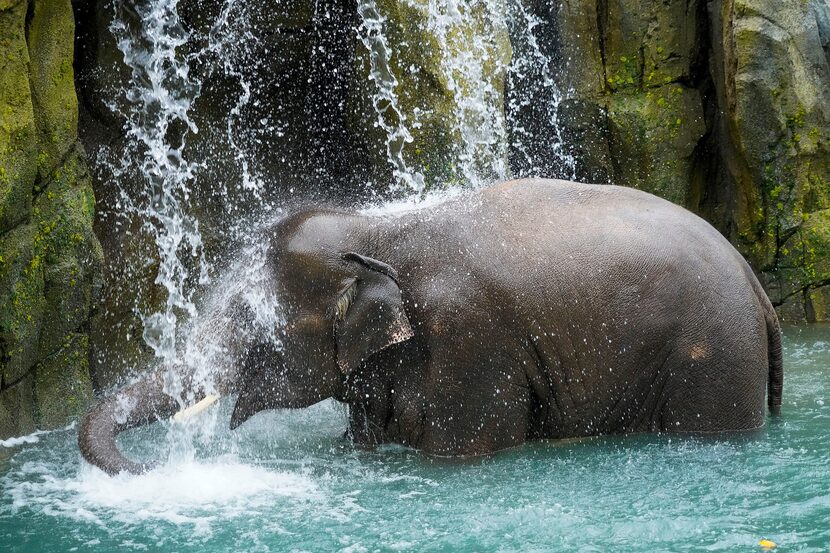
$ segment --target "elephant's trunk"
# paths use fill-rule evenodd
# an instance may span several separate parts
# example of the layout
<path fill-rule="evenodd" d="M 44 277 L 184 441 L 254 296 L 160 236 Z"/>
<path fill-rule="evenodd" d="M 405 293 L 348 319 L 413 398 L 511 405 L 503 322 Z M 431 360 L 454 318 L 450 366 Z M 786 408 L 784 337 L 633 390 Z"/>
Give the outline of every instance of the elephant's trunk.
<path fill-rule="evenodd" d="M 89 462 L 112 476 L 122 471 L 139 474 L 152 468 L 152 464 L 135 462 L 126 458 L 117 448 L 116 437 L 122 431 L 172 416 L 179 408 L 179 404 L 163 390 L 163 380 L 160 373 L 155 373 L 120 390 L 94 407 L 86 416 L 80 425 L 78 441 L 82 455 Z"/>

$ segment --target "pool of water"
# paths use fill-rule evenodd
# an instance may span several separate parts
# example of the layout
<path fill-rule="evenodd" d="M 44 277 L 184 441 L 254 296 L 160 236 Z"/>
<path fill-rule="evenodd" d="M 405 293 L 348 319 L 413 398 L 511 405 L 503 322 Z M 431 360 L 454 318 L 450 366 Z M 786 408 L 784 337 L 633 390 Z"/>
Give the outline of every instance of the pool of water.
<path fill-rule="evenodd" d="M 192 450 L 171 446 L 177 437 L 159 424 L 124 435 L 122 445 L 134 455 L 161 455 L 175 450 L 166 464 L 147 475 L 109 477 L 81 461 L 73 428 L 2 442 L 0 449 L 0 548 L 4 551 L 272 551 L 754 551 L 762 537 L 775 541 L 779 551 L 827 551 L 830 546 L 830 325 L 785 330 L 785 392 L 782 418 L 769 420 L 766 429 L 750 435 L 713 438 L 665 436 L 634 436 L 534 444 L 474 461 L 435 461 L 403 448 L 390 447 L 370 452 L 352 449 L 341 437 L 346 424 L 343 408 L 329 401 L 303 411 L 262 413 L 236 432 L 225 431 L 231 406 L 226 403 L 208 415 L 207 429 L 194 437 Z"/>

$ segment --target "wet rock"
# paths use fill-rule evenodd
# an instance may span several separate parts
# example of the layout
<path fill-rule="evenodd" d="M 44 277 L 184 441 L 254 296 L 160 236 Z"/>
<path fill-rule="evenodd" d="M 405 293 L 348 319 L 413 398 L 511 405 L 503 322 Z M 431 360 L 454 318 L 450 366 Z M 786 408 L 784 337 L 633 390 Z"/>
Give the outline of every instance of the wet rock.
<path fill-rule="evenodd" d="M 394 183 L 388 150 L 395 156 L 400 154 L 411 173 L 422 173 L 428 187 L 464 182 L 463 170 L 453 163 L 460 157 L 469 156 L 476 172 L 480 172 L 484 179 L 497 177 L 487 165 L 506 164 L 506 154 L 493 153 L 481 147 L 464 150 L 463 125 L 474 125 L 483 130 L 494 130 L 496 119 L 503 116 L 505 80 L 512 52 L 505 13 L 492 13 L 493 3 L 460 4 L 460 11 L 456 12 L 439 3 L 396 0 L 359 1 L 358 10 L 363 12 L 364 19 L 381 21 L 383 43 L 373 39 L 379 34 L 368 31 L 365 22 L 360 32 L 365 38 L 357 43 L 356 56 L 357 69 L 349 86 L 349 101 L 354 114 L 349 123 L 355 134 L 367 142 L 366 148 L 372 157 L 373 179 L 383 183 Z M 483 92 L 492 113 L 482 113 L 464 102 Z M 404 142 L 403 135 L 387 144 L 385 125 L 393 129 L 405 127 L 410 137 Z M 378 90 L 386 87 L 395 99 L 377 98 Z M 460 69 L 465 64 L 480 64 L 480 71 L 466 72 Z M 477 81 L 470 80 L 470 75 L 478 75 Z"/>
<path fill-rule="evenodd" d="M 29 372 L 25 377 L 0 391 L 0 431 L 4 437 L 27 435 L 37 429 L 36 413 L 35 409 L 33 388 L 34 374 Z"/>
<path fill-rule="evenodd" d="M 35 371 L 34 392 L 34 409 L 39 428 L 55 428 L 64 425 L 67 421 L 76 419 L 84 413 L 92 399 L 92 386 L 89 373 L 88 338 L 86 334 L 71 333 L 66 336 L 59 349 L 51 354 L 38 364 Z"/>
<path fill-rule="evenodd" d="M 720 74 L 724 76 L 724 84 L 720 93 L 726 106 L 727 130 L 722 140 L 729 143 L 737 159 L 730 166 L 730 175 L 744 198 L 736 212 L 737 242 L 759 268 L 784 284 L 782 302 L 791 296 L 803 298 L 804 318 L 808 318 L 811 291 L 830 282 L 830 271 L 825 261 L 830 250 L 830 222 L 826 214 L 830 206 L 830 70 L 825 49 L 827 42 L 822 30 L 830 10 L 826 2 L 804 2 L 788 3 L 735 1 L 723 1 L 715 15 L 723 22 L 713 40 L 716 57 L 722 64 Z"/>
<path fill-rule="evenodd" d="M 33 398 L 35 382 L 40 378 L 39 367 L 63 348 L 62 343 L 67 335 L 78 336 L 73 357 L 51 362 L 50 373 L 75 381 L 88 377 L 86 336 L 94 292 L 99 284 L 101 249 L 92 231 L 94 199 L 83 150 L 77 142 L 77 108 L 73 72 L 73 50 L 74 27 L 71 3 L 67 1 L 0 2 L 0 113 L 0 273 L 0 361 L 2 372 L 0 397 L 0 438 L 66 423 L 65 417 L 41 418 L 40 413 L 55 408 L 66 399 L 45 379 L 40 387 L 43 398 L 37 405 Z"/>
<path fill-rule="evenodd" d="M 571 146 L 580 160 L 577 179 L 589 181 L 608 174 L 608 181 L 654 192 L 701 214 L 727 236 L 748 259 L 776 303 L 793 319 L 826 318 L 826 310 L 820 308 L 830 276 L 823 261 L 828 250 L 826 209 L 830 208 L 830 74 L 830 5 L 823 1 L 788 2 L 738 0 L 645 2 L 638 0 L 575 1 L 552 6 L 527 0 L 526 5 L 551 25 L 550 35 L 541 38 L 557 44 L 561 86 L 572 98 L 560 105 L 560 117 L 567 136 L 590 137 L 589 147 Z"/>
<path fill-rule="evenodd" d="M 690 177 L 695 149 L 707 130 L 701 92 L 693 86 L 701 53 L 701 2 L 671 1 L 658 4 L 636 0 L 611 0 L 600 2 L 566 2 L 549 15 L 560 38 L 561 88 L 576 99 L 564 102 L 560 108 L 560 119 L 569 136 L 592 136 L 587 158 L 580 145 L 570 146 L 580 161 L 576 179 L 596 181 L 595 175 L 607 175 L 614 184 L 636 187 L 685 205 L 691 189 Z M 583 129 L 576 133 L 572 129 Z"/>
<path fill-rule="evenodd" d="M 615 164 L 615 182 L 648 191 L 680 205 L 685 205 L 689 193 L 690 179 L 694 152 L 699 141 L 706 131 L 699 91 L 676 84 L 671 84 L 649 89 L 637 94 L 615 93 L 609 100 L 608 115 L 611 138 L 611 147 Z"/>

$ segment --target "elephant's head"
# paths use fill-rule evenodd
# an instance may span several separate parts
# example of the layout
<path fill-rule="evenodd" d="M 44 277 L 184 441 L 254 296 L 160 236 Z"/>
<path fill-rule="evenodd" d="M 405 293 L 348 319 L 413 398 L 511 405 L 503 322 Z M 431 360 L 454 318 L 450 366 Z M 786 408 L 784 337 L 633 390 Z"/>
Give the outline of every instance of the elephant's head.
<path fill-rule="evenodd" d="M 396 270 L 370 252 L 373 243 L 364 218 L 337 213 L 316 211 L 297 214 L 282 221 L 273 228 L 267 265 L 273 272 L 274 290 L 281 306 L 285 322 L 280 351 L 274 345 L 260 345 L 251 352 L 240 372 L 239 395 L 231 420 L 232 429 L 260 411 L 268 409 L 305 407 L 330 397 L 343 397 L 347 377 L 366 359 L 388 346 L 409 339 L 413 334 L 402 303 L 402 295 Z"/>

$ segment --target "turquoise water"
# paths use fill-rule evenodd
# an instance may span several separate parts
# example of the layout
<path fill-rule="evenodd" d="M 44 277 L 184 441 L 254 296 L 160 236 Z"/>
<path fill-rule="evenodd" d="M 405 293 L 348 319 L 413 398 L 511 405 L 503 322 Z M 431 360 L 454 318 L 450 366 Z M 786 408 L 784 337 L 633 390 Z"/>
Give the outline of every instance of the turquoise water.
<path fill-rule="evenodd" d="M 205 426 L 193 439 L 194 451 L 177 452 L 166 465 L 147 475 L 110 477 L 80 462 L 74 428 L 32 436 L 27 444 L 0 449 L 0 549 L 4 551 L 241 551 L 760 551 L 758 540 L 765 537 L 778 543 L 777 551 L 827 551 L 830 547 L 830 326 L 785 329 L 785 393 L 782 417 L 755 434 L 719 438 L 639 436 L 534 444 L 475 461 L 434 461 L 402 448 L 390 447 L 371 452 L 354 450 L 340 438 L 345 427 L 344 410 L 330 401 L 302 411 L 261 414 L 234 433 L 225 430 L 231 406 L 226 403 L 206 416 Z M 165 428 L 157 425 L 124 436 L 124 445 L 135 455 L 161 456 L 171 448 Z"/>

